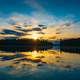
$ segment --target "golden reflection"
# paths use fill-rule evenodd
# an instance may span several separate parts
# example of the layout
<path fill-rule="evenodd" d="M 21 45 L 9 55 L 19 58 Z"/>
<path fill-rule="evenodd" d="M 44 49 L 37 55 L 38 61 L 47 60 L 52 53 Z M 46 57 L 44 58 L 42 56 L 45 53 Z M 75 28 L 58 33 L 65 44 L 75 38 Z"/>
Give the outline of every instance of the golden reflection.
<path fill-rule="evenodd" d="M 38 56 L 39 56 L 39 55 L 36 50 L 32 52 L 32 57 L 34 57 L 34 58 Z"/>
<path fill-rule="evenodd" d="M 27 69 L 28 68 L 33 71 L 36 69 L 38 69 L 38 66 L 41 66 L 39 67 L 44 66 L 52 66 L 53 69 L 54 65 L 60 68 L 61 69 L 69 69 L 73 68 L 71 69 L 78 67 L 80 67 L 79 63 L 80 65 L 80 55 L 78 54 L 63 52 L 55 50 L 40 51 L 37 51 L 35 50 L 31 52 L 30 51 L 28 52 L 19 52 L 14 55 L 13 54 L 15 53 L 6 53 L 5 51 L 4 55 L 0 54 L 0 65 L 1 67 L 6 66 L 10 66 L 8 67 L 12 69 L 12 72 L 10 73 L 15 74 L 18 72 L 19 72 L 19 69 L 21 72 L 21 69 Z M 9 56 L 8 57 L 9 60 L 8 61 L 5 57 L 5 60 L 1 59 L 5 56 Z"/>
<path fill-rule="evenodd" d="M 61 52 L 59 52 L 54 50 L 42 51 L 37 51 L 35 50 L 31 52 L 21 52 L 20 54 L 26 55 L 25 56 L 25 57 L 32 60 L 36 60 L 39 59 L 43 62 L 50 63 L 48 64 L 53 63 L 56 61 L 56 57 L 60 57 L 59 58 L 63 55 L 59 53 Z"/>

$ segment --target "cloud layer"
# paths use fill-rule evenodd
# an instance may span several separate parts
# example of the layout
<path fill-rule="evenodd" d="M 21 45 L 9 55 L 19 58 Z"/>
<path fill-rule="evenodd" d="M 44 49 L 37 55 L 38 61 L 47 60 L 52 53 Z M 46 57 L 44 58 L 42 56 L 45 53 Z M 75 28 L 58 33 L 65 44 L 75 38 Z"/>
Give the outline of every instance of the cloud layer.
<path fill-rule="evenodd" d="M 1 38 L 3 34 L 3 38 L 5 33 L 5 35 L 11 35 L 20 36 L 18 37 L 22 36 L 27 35 L 25 36 L 29 35 L 27 36 L 34 34 L 36 31 L 36 35 L 37 34 L 43 35 L 40 37 L 42 38 L 44 34 L 45 39 L 46 37 L 51 39 L 56 38 L 54 39 L 66 38 L 70 38 L 79 37 L 80 33 L 79 35 L 80 29 L 80 21 L 75 19 L 75 18 L 76 17 L 72 16 L 61 18 L 60 19 L 54 16 L 54 17 L 50 15 L 46 14 L 42 12 L 43 13 L 33 12 L 31 16 L 27 15 L 25 15 L 17 13 L 12 14 L 10 17 L 4 18 L 0 18 L 0 32 Z"/>

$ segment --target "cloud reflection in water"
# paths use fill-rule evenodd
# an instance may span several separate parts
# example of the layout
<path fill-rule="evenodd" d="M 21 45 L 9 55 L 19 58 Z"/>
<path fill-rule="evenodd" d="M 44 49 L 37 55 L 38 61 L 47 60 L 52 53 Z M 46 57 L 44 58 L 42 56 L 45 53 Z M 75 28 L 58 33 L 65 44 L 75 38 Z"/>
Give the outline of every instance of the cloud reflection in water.
<path fill-rule="evenodd" d="M 8 67 L 5 69 L 9 69 L 10 70 L 9 74 L 10 73 L 16 74 L 15 73 L 20 71 L 21 70 L 26 69 L 30 70 L 30 69 L 27 68 L 31 68 L 32 71 L 34 69 L 38 69 L 39 67 L 48 66 L 56 66 L 62 69 L 67 69 L 71 68 L 69 69 L 73 68 L 77 67 L 75 66 L 80 67 L 80 61 L 79 63 L 80 58 L 79 60 L 80 55 L 76 54 L 73 54 L 61 52 L 54 50 L 49 50 L 47 51 L 40 51 L 36 52 L 38 51 L 26 52 L 21 52 L 17 53 L 19 52 L 15 53 L 3 53 L 3 56 L 0 52 L 0 68 L 3 67 L 3 68 Z M 76 55 L 76 59 L 74 58 Z M 25 71 L 21 72 L 21 73 L 25 73 L 23 72 Z"/>

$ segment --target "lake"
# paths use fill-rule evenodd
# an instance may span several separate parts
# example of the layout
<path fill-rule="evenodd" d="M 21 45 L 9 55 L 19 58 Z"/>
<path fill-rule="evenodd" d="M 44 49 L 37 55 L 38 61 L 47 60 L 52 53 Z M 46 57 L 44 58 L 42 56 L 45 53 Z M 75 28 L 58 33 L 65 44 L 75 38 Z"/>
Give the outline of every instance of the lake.
<path fill-rule="evenodd" d="M 79 53 L 75 53 L 65 52 L 55 48 L 54 49 L 43 51 L 39 51 L 33 50 L 35 51 L 18 52 L 10 52 L 0 51 L 0 80 L 80 80 L 80 55 Z"/>

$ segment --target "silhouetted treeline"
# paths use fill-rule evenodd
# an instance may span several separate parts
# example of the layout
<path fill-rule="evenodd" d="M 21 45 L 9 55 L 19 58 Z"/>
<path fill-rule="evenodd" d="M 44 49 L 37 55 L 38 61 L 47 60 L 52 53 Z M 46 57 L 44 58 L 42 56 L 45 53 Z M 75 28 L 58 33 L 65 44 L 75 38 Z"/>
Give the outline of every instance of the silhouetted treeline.
<path fill-rule="evenodd" d="M 60 43 L 60 49 L 63 51 L 72 52 L 76 53 L 80 53 L 80 38 L 76 38 L 78 39 L 69 39 L 61 40 Z"/>
<path fill-rule="evenodd" d="M 23 51 L 32 50 L 30 51 L 35 50 L 46 50 L 52 48 L 53 44 L 50 42 L 46 40 L 40 40 L 26 39 L 3 39 L 5 40 L 0 40 L 0 50 L 11 51 Z"/>
<path fill-rule="evenodd" d="M 61 40 L 60 43 L 61 46 L 80 46 L 80 38 L 76 38 L 78 39 L 69 39 Z"/>

